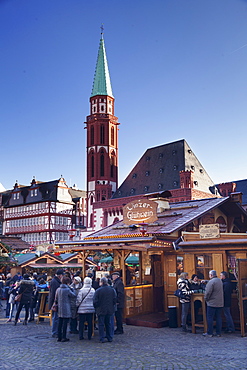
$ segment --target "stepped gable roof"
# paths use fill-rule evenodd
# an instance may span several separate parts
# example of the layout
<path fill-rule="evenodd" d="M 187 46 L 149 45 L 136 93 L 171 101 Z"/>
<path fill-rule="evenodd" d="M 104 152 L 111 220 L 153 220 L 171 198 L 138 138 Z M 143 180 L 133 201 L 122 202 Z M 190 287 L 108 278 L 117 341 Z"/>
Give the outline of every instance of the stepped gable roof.
<path fill-rule="evenodd" d="M 174 203 L 170 203 L 170 208 L 159 214 L 158 215 L 158 220 L 147 226 L 147 235 L 151 236 L 152 235 L 162 234 L 167 236 L 175 232 L 184 228 L 189 224 L 214 209 L 218 207 L 225 213 L 235 215 L 241 214 L 245 217 L 243 222 L 240 217 L 238 221 L 241 229 L 246 228 L 247 226 L 247 214 L 239 204 L 231 201 L 230 197 L 226 197 L 224 198 L 212 198 L 189 201 Z M 127 235 L 130 236 L 135 236 L 140 233 L 137 228 L 130 227 L 124 224 L 123 221 L 119 221 L 119 222 L 104 228 L 87 236 L 85 239 L 104 238 L 119 237 Z"/>
<path fill-rule="evenodd" d="M 156 192 L 168 189 L 171 190 L 180 188 L 180 171 L 193 171 L 194 189 L 205 192 L 209 194 L 211 193 L 210 189 L 214 184 L 210 177 L 185 140 L 183 139 L 177 141 L 151 148 L 146 150 L 146 151 L 121 185 L 114 194 L 112 198 L 120 198 L 132 195 L 138 195 L 148 193 Z"/>
<path fill-rule="evenodd" d="M 247 179 L 242 179 L 244 180 L 240 180 L 229 182 L 231 183 L 235 183 L 236 185 L 236 187 L 235 192 L 239 192 L 242 193 L 242 203 L 243 205 L 247 205 Z M 218 188 L 220 184 L 219 184 L 214 185 Z M 228 181 L 227 183 L 229 183 Z"/>
<path fill-rule="evenodd" d="M 232 182 L 236 183 L 236 190 L 234 191 L 238 192 L 241 192 L 242 194 L 242 204 L 245 205 L 247 204 L 247 179 L 243 179 L 245 180 L 240 180 L 234 181 Z"/>
<path fill-rule="evenodd" d="M 99 49 L 98 54 L 95 73 L 94 78 L 93 87 L 91 97 L 99 95 L 106 95 L 112 97 L 113 97 L 113 95 L 111 85 L 110 77 L 107 60 L 103 36 L 102 34 L 100 41 Z"/>
<path fill-rule="evenodd" d="M 28 243 L 22 240 L 21 238 L 17 237 L 0 236 L 0 242 L 13 250 L 22 250 L 29 249 L 31 245 Z"/>

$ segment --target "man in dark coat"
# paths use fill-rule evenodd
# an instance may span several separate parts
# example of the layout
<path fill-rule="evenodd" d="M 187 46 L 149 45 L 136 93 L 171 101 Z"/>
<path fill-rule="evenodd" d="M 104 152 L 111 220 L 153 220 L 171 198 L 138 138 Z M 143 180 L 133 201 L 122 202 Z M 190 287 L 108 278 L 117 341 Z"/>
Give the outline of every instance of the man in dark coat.
<path fill-rule="evenodd" d="M 58 269 L 55 275 L 51 281 L 50 286 L 50 290 L 48 300 L 48 307 L 50 311 L 54 302 L 56 291 L 59 286 L 60 286 L 62 277 L 63 277 L 64 272 L 63 269 Z M 52 337 L 57 337 L 58 335 L 58 312 L 52 311 Z"/>
<path fill-rule="evenodd" d="M 230 310 L 231 304 L 231 296 L 233 288 L 232 284 L 228 276 L 227 272 L 223 271 L 222 271 L 220 275 L 223 285 L 224 301 L 224 308 L 223 306 L 224 313 L 226 320 L 226 324 L 227 326 L 225 331 L 226 333 L 230 333 L 235 332 L 235 328 L 233 320 L 231 314 Z"/>
<path fill-rule="evenodd" d="M 100 288 L 96 290 L 93 300 L 93 304 L 96 310 L 96 313 L 98 317 L 99 332 L 100 338 L 100 343 L 104 343 L 105 335 L 108 341 L 108 342 L 112 342 L 113 338 L 112 336 L 111 323 L 111 318 L 115 311 L 116 299 L 117 299 L 115 290 L 112 287 L 108 286 L 108 281 L 106 277 L 102 277 L 100 280 Z M 104 330 L 104 326 L 106 330 L 106 336 Z"/>
<path fill-rule="evenodd" d="M 124 289 L 124 285 L 120 277 L 120 273 L 116 271 L 112 273 L 113 284 L 113 288 L 115 289 L 117 296 L 117 310 L 115 311 L 116 325 L 117 327 L 113 334 L 123 334 L 123 312 L 125 300 Z"/>

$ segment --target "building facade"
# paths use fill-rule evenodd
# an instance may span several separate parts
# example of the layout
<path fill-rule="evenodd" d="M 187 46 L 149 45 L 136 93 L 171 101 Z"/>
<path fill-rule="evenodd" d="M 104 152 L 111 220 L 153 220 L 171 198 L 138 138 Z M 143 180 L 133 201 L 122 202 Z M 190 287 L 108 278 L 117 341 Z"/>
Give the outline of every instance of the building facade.
<path fill-rule="evenodd" d="M 86 220 L 86 193 L 77 189 L 68 187 L 63 177 L 60 179 L 48 182 L 40 182 L 33 179 L 30 186 L 22 186 L 16 183 L 13 189 L 1 194 L 1 207 L 3 214 L 3 233 L 5 236 L 18 237 L 34 246 L 44 244 L 51 244 L 58 240 L 69 240 L 72 228 L 79 238 L 79 232 L 85 228 Z"/>

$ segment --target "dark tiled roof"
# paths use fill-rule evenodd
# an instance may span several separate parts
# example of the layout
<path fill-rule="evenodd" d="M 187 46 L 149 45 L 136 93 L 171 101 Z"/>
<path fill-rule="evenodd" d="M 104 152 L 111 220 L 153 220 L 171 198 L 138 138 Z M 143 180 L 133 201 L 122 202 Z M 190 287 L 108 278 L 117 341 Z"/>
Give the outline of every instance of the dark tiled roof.
<path fill-rule="evenodd" d="M 13 250 L 23 250 L 28 249 L 30 248 L 30 244 L 22 240 L 21 238 L 17 237 L 0 236 L 0 242 L 6 245 Z"/>
<path fill-rule="evenodd" d="M 180 177 L 179 172 L 185 170 L 190 170 L 194 171 L 194 182 L 196 182 L 195 189 L 209 193 L 210 193 L 210 187 L 213 186 L 213 182 L 185 140 L 181 140 L 148 149 L 141 158 L 121 185 L 114 194 L 112 198 L 119 198 L 134 195 L 155 192 L 180 188 Z"/>

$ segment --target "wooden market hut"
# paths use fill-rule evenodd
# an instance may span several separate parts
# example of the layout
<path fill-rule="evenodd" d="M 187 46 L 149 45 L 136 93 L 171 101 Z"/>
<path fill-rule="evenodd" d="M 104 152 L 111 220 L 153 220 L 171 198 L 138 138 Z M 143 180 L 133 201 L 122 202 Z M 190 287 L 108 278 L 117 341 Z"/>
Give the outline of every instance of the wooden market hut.
<path fill-rule="evenodd" d="M 83 262 L 81 256 L 77 252 L 69 253 L 62 254 L 62 256 L 50 253 L 49 252 L 39 253 L 31 252 L 33 253 L 29 253 L 17 254 L 15 257 L 18 262 L 17 266 L 11 268 L 11 272 L 14 276 L 18 271 L 22 273 L 29 273 L 34 272 L 41 273 L 45 272 L 49 275 L 53 275 L 58 268 L 62 268 L 70 270 L 72 272 L 82 269 Z M 98 265 L 90 260 L 86 259 L 85 263 L 92 267 Z"/>
<path fill-rule="evenodd" d="M 167 312 L 170 305 L 179 307 L 178 299 L 173 294 L 177 287 L 177 280 L 180 273 L 186 270 L 190 275 L 200 272 L 202 278 L 207 279 L 209 270 L 215 269 L 219 275 L 222 270 L 231 272 L 235 261 L 239 258 L 247 259 L 247 214 L 241 206 L 241 194 L 232 194 L 228 197 L 203 199 L 169 204 L 168 200 L 159 198 L 153 200 L 158 203 L 158 220 L 147 224 L 144 231 L 139 224 L 127 225 L 122 221 L 95 232 L 81 241 L 62 242 L 58 243 L 59 251 L 76 251 L 82 255 L 83 260 L 96 251 L 104 251 L 112 255 L 114 262 L 114 268 L 122 271 L 122 278 L 126 284 L 126 276 L 125 261 L 130 253 L 139 253 L 139 277 L 135 286 L 126 286 L 126 307 L 125 314 L 126 318 L 137 315 L 155 312 Z M 204 232 L 209 228 L 212 232 Z M 233 274 L 236 280 L 238 276 Z"/>

